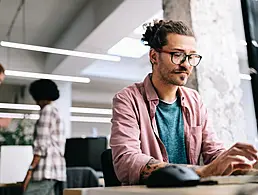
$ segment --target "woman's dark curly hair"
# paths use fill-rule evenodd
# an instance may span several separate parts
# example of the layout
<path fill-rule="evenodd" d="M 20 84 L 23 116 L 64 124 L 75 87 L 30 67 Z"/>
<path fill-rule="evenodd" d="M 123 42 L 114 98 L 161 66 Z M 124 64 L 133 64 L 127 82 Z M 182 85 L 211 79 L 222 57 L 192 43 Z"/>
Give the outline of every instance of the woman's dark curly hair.
<path fill-rule="evenodd" d="M 170 33 L 178 34 L 183 35 L 190 36 L 194 37 L 194 34 L 192 30 L 186 24 L 181 21 L 174 21 L 170 20 L 166 21 L 164 20 L 160 20 L 158 21 L 154 21 L 154 23 L 153 25 L 150 23 L 144 25 L 146 29 L 146 30 L 141 40 L 147 45 L 154 49 L 160 49 L 165 45 L 167 44 L 167 34 Z"/>
<path fill-rule="evenodd" d="M 35 101 L 44 100 L 54 101 L 58 99 L 60 95 L 59 96 L 59 91 L 57 85 L 52 80 L 46 79 L 39 79 L 41 80 L 37 80 L 30 84 L 29 91 Z"/>

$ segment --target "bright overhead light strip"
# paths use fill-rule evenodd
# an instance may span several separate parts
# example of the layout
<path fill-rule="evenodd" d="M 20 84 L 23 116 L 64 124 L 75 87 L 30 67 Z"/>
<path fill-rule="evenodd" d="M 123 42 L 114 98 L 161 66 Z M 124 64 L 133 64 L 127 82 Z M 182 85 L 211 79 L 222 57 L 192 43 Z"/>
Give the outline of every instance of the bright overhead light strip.
<path fill-rule="evenodd" d="M 75 107 L 71 107 L 70 110 L 70 112 L 75 113 L 83 113 L 92 114 L 96 114 L 111 115 L 112 114 L 112 110 L 111 109 L 107 109 L 93 108 L 89 108 Z"/>
<path fill-rule="evenodd" d="M 5 70 L 5 75 L 9 76 L 18 77 L 32 78 L 39 79 L 49 79 L 59 81 L 73 82 L 82 83 L 89 83 L 90 81 L 90 79 L 85 77 L 81 77 L 65 76 L 61 75 L 47 74 L 39 73 L 27 72 L 21 71 Z"/>
<path fill-rule="evenodd" d="M 245 80 L 251 80 L 252 79 L 250 75 L 246 74 L 240 74 L 240 79 Z"/>
<path fill-rule="evenodd" d="M 106 109 L 96 108 L 92 108 L 74 107 L 70 107 L 70 112 L 72 113 L 76 113 L 93 114 L 99 114 L 108 115 L 112 115 L 112 109 Z M 40 110 L 40 107 L 38 105 L 26 104 L 20 104 L 4 103 L 0 103 L 0 109 L 5 109 L 22 110 L 27 110 L 36 111 Z"/>
<path fill-rule="evenodd" d="M 149 49 L 149 47 L 147 47 L 142 43 L 140 39 L 137 39 L 129 37 L 125 37 L 122 39 L 112 47 L 108 50 L 108 54 L 117 55 L 127 57 L 136 58 L 140 58 L 147 53 L 148 53 Z"/>
<path fill-rule="evenodd" d="M 22 104 L 18 104 L 4 103 L 0 103 L 0 108 L 3 109 L 7 109 L 22 110 L 32 110 L 37 111 L 35 110 L 40 110 L 40 107 L 38 105 Z"/>
<path fill-rule="evenodd" d="M 8 118 L 23 119 L 24 118 L 24 114 L 20 113 L 0 113 L 0 118 Z"/>
<path fill-rule="evenodd" d="M 25 119 L 37 120 L 39 119 L 39 115 L 37 114 L 31 114 L 15 113 L 0 113 L 0 118 L 7 118 L 18 119 L 22 119 L 27 118 Z"/>
<path fill-rule="evenodd" d="M 75 116 L 71 116 L 70 119 L 73 122 L 80 122 L 97 123 L 109 123 L 111 122 L 111 118 L 101 117 L 87 117 Z M 20 119 L 24 119 L 37 120 L 39 119 L 39 115 L 37 114 L 31 114 L 13 113 L 0 113 L 0 118 L 5 118 Z"/>
<path fill-rule="evenodd" d="M 13 42 L 1 41 L 0 44 L 1 46 L 10 48 L 21 49 L 25 50 L 42 52 L 55 54 L 71 56 L 81 57 L 94 59 L 110 61 L 115 61 L 117 62 L 121 60 L 122 59 L 118 56 L 115 56 L 102 54 L 90 53 L 77 51 L 62 49 L 53 48 L 40 46 L 25 44 L 17 43 Z"/>
<path fill-rule="evenodd" d="M 75 116 L 71 116 L 71 121 L 76 122 L 81 122 L 96 123 L 111 123 L 111 118 L 99 117 L 87 117 Z"/>

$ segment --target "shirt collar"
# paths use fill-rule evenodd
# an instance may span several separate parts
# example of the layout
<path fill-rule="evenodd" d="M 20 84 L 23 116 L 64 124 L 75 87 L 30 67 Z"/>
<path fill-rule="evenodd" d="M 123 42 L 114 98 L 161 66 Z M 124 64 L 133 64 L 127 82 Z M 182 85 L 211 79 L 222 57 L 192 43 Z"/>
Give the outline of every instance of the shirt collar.
<path fill-rule="evenodd" d="M 147 100 L 150 101 L 155 101 L 159 100 L 159 98 L 153 85 L 151 79 L 152 74 L 150 74 L 152 73 L 148 74 L 144 80 L 144 86 L 146 94 Z"/>
<path fill-rule="evenodd" d="M 143 84 L 144 82 L 144 87 L 146 94 L 147 100 L 150 101 L 156 101 L 158 104 L 159 98 L 155 89 L 152 83 L 151 78 L 152 74 L 150 72 L 145 78 Z M 184 107 L 188 107 L 189 109 L 189 103 L 190 102 L 186 101 L 186 93 L 184 89 L 186 87 L 180 87 L 182 86 L 178 87 L 178 96 L 179 96 L 181 101 L 181 105 Z"/>

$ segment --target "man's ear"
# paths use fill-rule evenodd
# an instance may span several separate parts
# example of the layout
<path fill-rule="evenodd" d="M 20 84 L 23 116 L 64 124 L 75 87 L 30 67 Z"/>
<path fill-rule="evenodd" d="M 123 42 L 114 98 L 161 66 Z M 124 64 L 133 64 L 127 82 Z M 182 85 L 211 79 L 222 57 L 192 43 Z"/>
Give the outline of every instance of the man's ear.
<path fill-rule="evenodd" d="M 155 49 L 151 48 L 153 49 L 150 49 L 149 54 L 149 58 L 152 65 L 156 64 L 157 62 L 157 51 L 156 53 Z"/>

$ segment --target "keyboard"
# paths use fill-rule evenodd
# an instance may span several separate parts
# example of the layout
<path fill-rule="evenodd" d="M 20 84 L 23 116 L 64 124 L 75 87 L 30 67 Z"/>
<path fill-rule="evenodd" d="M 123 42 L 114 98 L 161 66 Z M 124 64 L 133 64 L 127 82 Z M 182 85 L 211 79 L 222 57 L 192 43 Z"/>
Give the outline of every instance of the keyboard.
<path fill-rule="evenodd" d="M 205 184 L 205 183 L 222 184 L 236 184 L 253 183 L 258 183 L 258 176 L 250 175 L 231 175 L 229 176 L 214 176 L 203 178 L 201 178 L 201 183 Z"/>

